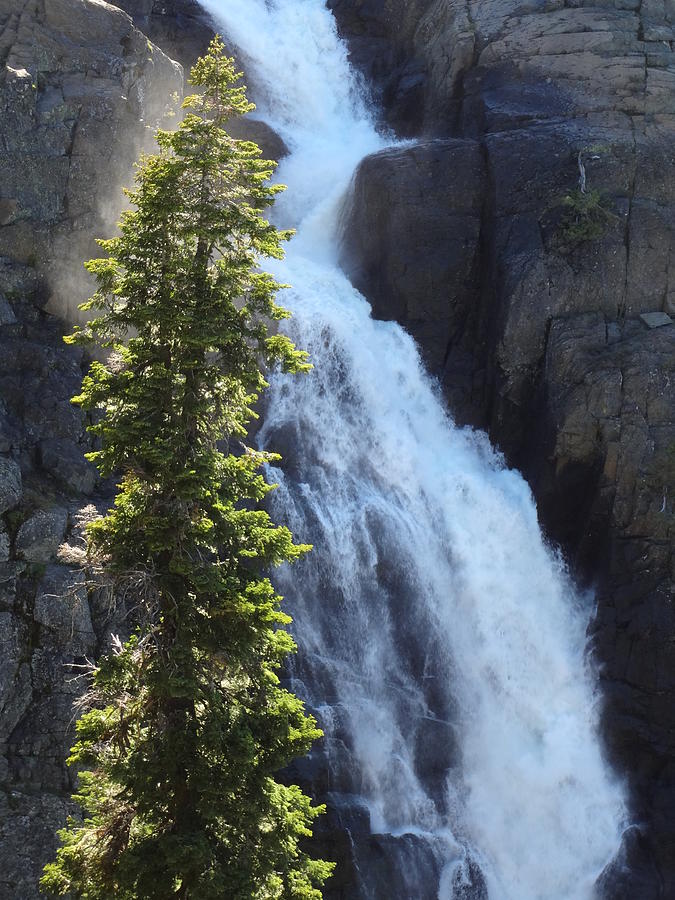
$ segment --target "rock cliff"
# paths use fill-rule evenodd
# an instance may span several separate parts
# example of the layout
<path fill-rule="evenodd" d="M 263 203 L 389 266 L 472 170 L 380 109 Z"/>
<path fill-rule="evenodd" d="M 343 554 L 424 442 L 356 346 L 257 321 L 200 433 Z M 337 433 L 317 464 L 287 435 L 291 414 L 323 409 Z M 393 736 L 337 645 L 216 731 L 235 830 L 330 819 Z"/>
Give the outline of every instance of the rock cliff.
<path fill-rule="evenodd" d="M 598 605 L 593 644 L 607 696 L 604 721 L 609 753 L 629 779 L 643 838 L 631 847 L 645 876 L 639 897 L 670 896 L 675 892 L 675 833 L 671 811 L 675 803 L 675 711 L 672 602 L 674 595 L 675 397 L 671 388 L 675 358 L 675 268 L 675 54 L 675 5 L 671 0 L 603 2 L 524 0 L 457 0 L 374 3 L 338 0 L 332 4 L 356 62 L 369 75 L 384 106 L 386 123 L 424 143 L 377 155 L 362 162 L 346 219 L 342 263 L 356 284 L 373 302 L 376 316 L 399 319 L 416 337 L 458 420 L 484 427 L 532 483 L 548 533 L 567 550 L 580 575 L 597 587 Z"/>
<path fill-rule="evenodd" d="M 386 125 L 419 142 L 370 157 L 360 166 L 346 217 L 343 265 L 381 318 L 397 318 L 415 335 L 458 420 L 484 427 L 531 481 L 548 531 L 597 589 L 598 607 L 592 635 L 606 695 L 605 727 L 608 751 L 629 778 L 639 830 L 626 839 L 627 864 L 634 871 L 622 895 L 608 872 L 606 896 L 647 899 L 675 895 L 675 621 L 673 617 L 675 456 L 675 328 L 664 316 L 675 314 L 675 187 L 673 144 L 675 125 L 675 0 L 328 0 L 382 109 Z M 195 0 L 0 0 L 0 502 L 0 898 L 37 898 L 36 879 L 54 844 L 53 829 L 64 817 L 72 784 L 64 765 L 77 667 L 99 651 L 110 629 L 120 628 L 103 605 L 88 602 L 72 563 L 79 553 L 82 522 L 106 496 L 81 455 L 87 445 L 81 417 L 69 404 L 87 361 L 60 341 L 67 324 L 89 289 L 80 262 L 97 251 L 92 238 L 109 233 L 119 211 L 119 190 L 151 128 L 165 113 L 167 95 L 182 86 L 181 70 L 162 51 L 188 65 L 209 39 L 212 27 Z M 344 827 L 365 827 L 353 811 L 333 810 L 327 831 L 332 850 Z M 277 137 L 260 124 L 252 126 L 272 157 L 285 152 Z M 349 874 L 345 868 L 334 883 L 334 896 L 349 897 Z M 368 865 L 385 858 L 375 839 Z M 53 603 L 54 595 L 67 593 L 69 608 Z"/>
<path fill-rule="evenodd" d="M 1 0 L 0 5 L 0 48 L 2 55 L 2 134 L 0 158 L 4 176 L 0 192 L 0 255 L 33 268 L 43 277 L 48 309 L 72 321 L 79 301 L 89 293 L 81 263 L 97 252 L 93 237 L 108 232 L 119 214 L 120 187 L 130 181 L 134 159 L 168 108 L 168 96 L 183 87 L 181 69 L 134 27 L 126 13 L 106 3 L 83 0 Z"/>

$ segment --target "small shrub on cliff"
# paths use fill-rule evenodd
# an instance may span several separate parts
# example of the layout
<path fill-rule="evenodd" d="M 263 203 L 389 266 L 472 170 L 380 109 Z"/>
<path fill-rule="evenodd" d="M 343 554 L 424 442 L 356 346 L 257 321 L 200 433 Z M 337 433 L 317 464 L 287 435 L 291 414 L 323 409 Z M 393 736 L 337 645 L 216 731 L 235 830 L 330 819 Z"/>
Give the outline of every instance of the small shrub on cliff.
<path fill-rule="evenodd" d="M 256 145 L 231 139 L 223 128 L 230 118 L 252 109 L 218 38 L 192 71 L 192 82 L 204 91 L 185 100 L 186 116 L 176 133 L 158 132 L 159 153 L 143 158 L 118 237 L 100 242 L 107 256 L 87 263 L 99 286 L 84 308 L 97 314 L 70 342 L 95 342 L 112 352 L 109 364 L 94 362 L 75 403 L 101 414 L 93 427 L 101 448 L 90 455 L 102 473 L 121 478 L 114 509 L 88 527 L 91 580 L 131 599 L 139 628 L 126 644 L 118 642 L 96 668 L 69 762 L 81 767 L 77 797 L 85 815 L 60 831 L 61 847 L 42 878 L 43 890 L 90 900 L 316 898 L 332 866 L 308 857 L 303 843 L 319 810 L 297 787 L 279 784 L 273 776 L 320 734 L 298 699 L 280 687 L 277 670 L 293 646 L 278 596 L 264 572 L 305 553 L 286 528 L 276 526 L 258 505 L 270 488 L 257 470 L 271 456 L 241 445 L 236 454 L 221 452 L 230 440 L 244 438 L 258 392 L 265 386 L 259 360 L 299 373 L 308 367 L 305 356 L 285 336 L 269 334 L 265 323 L 288 315 L 273 299 L 279 284 L 257 267 L 264 257 L 280 257 L 288 233 L 279 232 L 260 215 L 280 188 L 268 183 L 274 164 L 260 160 Z"/>
<path fill-rule="evenodd" d="M 576 244 L 601 238 L 606 232 L 611 224 L 617 220 L 616 214 L 612 212 L 610 201 L 598 190 L 592 190 L 585 193 L 578 189 L 564 196 L 561 202 L 563 210 L 559 226 L 559 234 L 565 244 Z"/>

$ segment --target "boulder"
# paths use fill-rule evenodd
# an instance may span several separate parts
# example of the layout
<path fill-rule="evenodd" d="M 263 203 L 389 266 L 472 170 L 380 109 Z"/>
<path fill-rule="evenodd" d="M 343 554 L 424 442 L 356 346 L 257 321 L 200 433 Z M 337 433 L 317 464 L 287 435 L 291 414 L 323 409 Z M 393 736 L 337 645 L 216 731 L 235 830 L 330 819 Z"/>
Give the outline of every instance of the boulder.
<path fill-rule="evenodd" d="M 67 510 L 62 508 L 55 508 L 46 510 L 38 510 L 20 526 L 16 540 L 16 553 L 29 562 L 45 562 L 54 556 L 64 539 L 68 520 Z"/>
<path fill-rule="evenodd" d="M 229 122 L 227 128 L 229 134 L 235 138 L 254 142 L 261 148 L 263 157 L 278 162 L 290 153 L 288 148 L 279 134 L 264 121 L 245 116 Z"/>

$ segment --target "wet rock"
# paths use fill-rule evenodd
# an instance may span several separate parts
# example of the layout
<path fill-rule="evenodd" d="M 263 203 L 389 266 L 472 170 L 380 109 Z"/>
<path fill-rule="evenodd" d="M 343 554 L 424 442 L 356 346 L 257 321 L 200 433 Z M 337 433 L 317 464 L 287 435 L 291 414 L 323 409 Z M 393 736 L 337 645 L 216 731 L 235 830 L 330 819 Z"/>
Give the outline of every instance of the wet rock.
<path fill-rule="evenodd" d="M 12 509 L 20 502 L 23 493 L 21 471 L 17 463 L 10 459 L 0 457 L 0 514 Z"/>
<path fill-rule="evenodd" d="M 389 834 L 373 834 L 368 841 L 359 842 L 356 849 L 357 884 L 362 896 L 380 896 L 398 900 L 409 900 L 412 896 L 418 900 L 437 900 L 440 875 L 440 863 L 433 844 L 423 837 L 411 834 L 396 836 Z"/>
<path fill-rule="evenodd" d="M 414 741 L 415 769 L 418 776 L 427 787 L 430 796 L 435 798 L 440 803 L 445 792 L 446 780 L 450 771 L 461 764 L 460 750 L 455 727 L 452 723 L 429 717 L 422 717 L 416 724 Z"/>
<path fill-rule="evenodd" d="M 383 107 L 387 114 L 388 124 L 394 126 L 399 134 L 407 136 L 417 133 L 422 125 L 424 114 L 424 101 L 427 85 L 427 64 L 415 47 L 415 36 L 421 17 L 432 0 L 386 0 L 379 2 L 372 0 L 328 0 L 327 5 L 333 12 L 341 34 L 347 39 L 352 63 L 367 76 L 367 86 L 373 91 L 378 107 Z"/>
<path fill-rule="evenodd" d="M 607 866 L 600 876 L 595 887 L 595 893 L 598 900 L 654 900 L 660 900 L 663 896 L 656 866 L 648 845 L 638 826 L 631 826 L 624 832 L 621 848 L 615 859 Z"/>
<path fill-rule="evenodd" d="M 353 194 L 344 217 L 341 263 L 356 287 L 370 300 L 376 318 L 395 318 L 418 340 L 430 370 L 437 375 L 461 364 L 465 334 L 470 333 L 479 306 L 480 282 L 478 271 L 482 207 L 486 188 L 486 175 L 480 146 L 474 141 L 447 140 L 426 142 L 410 147 L 387 150 L 366 158 L 357 169 Z"/>
<path fill-rule="evenodd" d="M 262 149 L 263 158 L 278 161 L 282 160 L 289 152 L 288 148 L 282 138 L 265 121 L 253 119 L 247 116 L 228 123 L 228 133 L 233 137 L 254 142 Z"/>
<path fill-rule="evenodd" d="M 335 871 L 325 886 L 323 892 L 324 900 L 346 900 L 346 898 L 360 898 L 358 872 L 354 849 L 355 843 L 370 838 L 370 815 L 362 800 L 358 796 L 329 793 L 323 796 L 327 806 L 326 814 L 318 819 L 315 825 L 313 841 L 317 854 L 336 863 Z"/>
<path fill-rule="evenodd" d="M 55 508 L 47 510 L 39 510 L 23 523 L 19 529 L 16 540 L 16 552 L 29 562 L 44 562 L 53 557 L 64 539 L 68 520 L 67 510 L 62 508 Z"/>
<path fill-rule="evenodd" d="M 483 875 L 477 863 L 469 857 L 463 860 L 456 869 L 452 877 L 453 900 L 489 900 L 487 886 Z"/>

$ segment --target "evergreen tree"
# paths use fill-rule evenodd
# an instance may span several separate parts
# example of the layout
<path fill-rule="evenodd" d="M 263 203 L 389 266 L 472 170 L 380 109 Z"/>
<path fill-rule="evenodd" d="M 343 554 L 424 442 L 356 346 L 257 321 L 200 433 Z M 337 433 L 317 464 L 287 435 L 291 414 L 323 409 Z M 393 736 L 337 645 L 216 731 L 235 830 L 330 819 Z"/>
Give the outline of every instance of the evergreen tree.
<path fill-rule="evenodd" d="M 280 258 L 288 232 L 278 232 L 260 214 L 281 188 L 268 183 L 275 164 L 261 159 L 256 145 L 230 138 L 224 129 L 228 119 L 253 109 L 218 37 L 192 71 L 191 82 L 202 90 L 184 101 L 185 118 L 176 132 L 158 132 L 159 153 L 142 158 L 117 237 L 99 242 L 107 255 L 86 264 L 97 280 L 97 293 L 81 308 L 96 311 L 95 318 L 66 339 L 74 343 L 94 342 L 110 351 L 108 363 L 94 362 L 75 403 L 96 414 L 92 430 L 101 448 L 89 455 L 104 476 L 117 473 L 121 479 L 113 510 L 89 527 L 89 564 L 115 591 L 133 599 L 137 632 L 98 664 L 69 762 L 81 767 L 77 799 L 84 812 L 83 821 L 69 819 L 55 861 L 45 868 L 42 889 L 89 900 L 317 898 L 332 865 L 309 858 L 303 844 L 319 811 L 297 787 L 279 784 L 273 776 L 321 735 L 299 700 L 280 686 L 277 670 L 295 644 L 283 627 L 289 622 L 265 571 L 306 553 L 286 528 L 275 526 L 258 504 L 270 489 L 258 469 L 273 457 L 242 445 L 254 402 L 265 383 L 260 365 L 280 364 L 291 373 L 308 369 L 306 358 L 285 336 L 269 333 L 266 323 L 289 315 L 274 300 L 279 284 L 257 267 L 263 258 Z M 230 440 L 237 440 L 236 453 L 222 452 Z"/>

